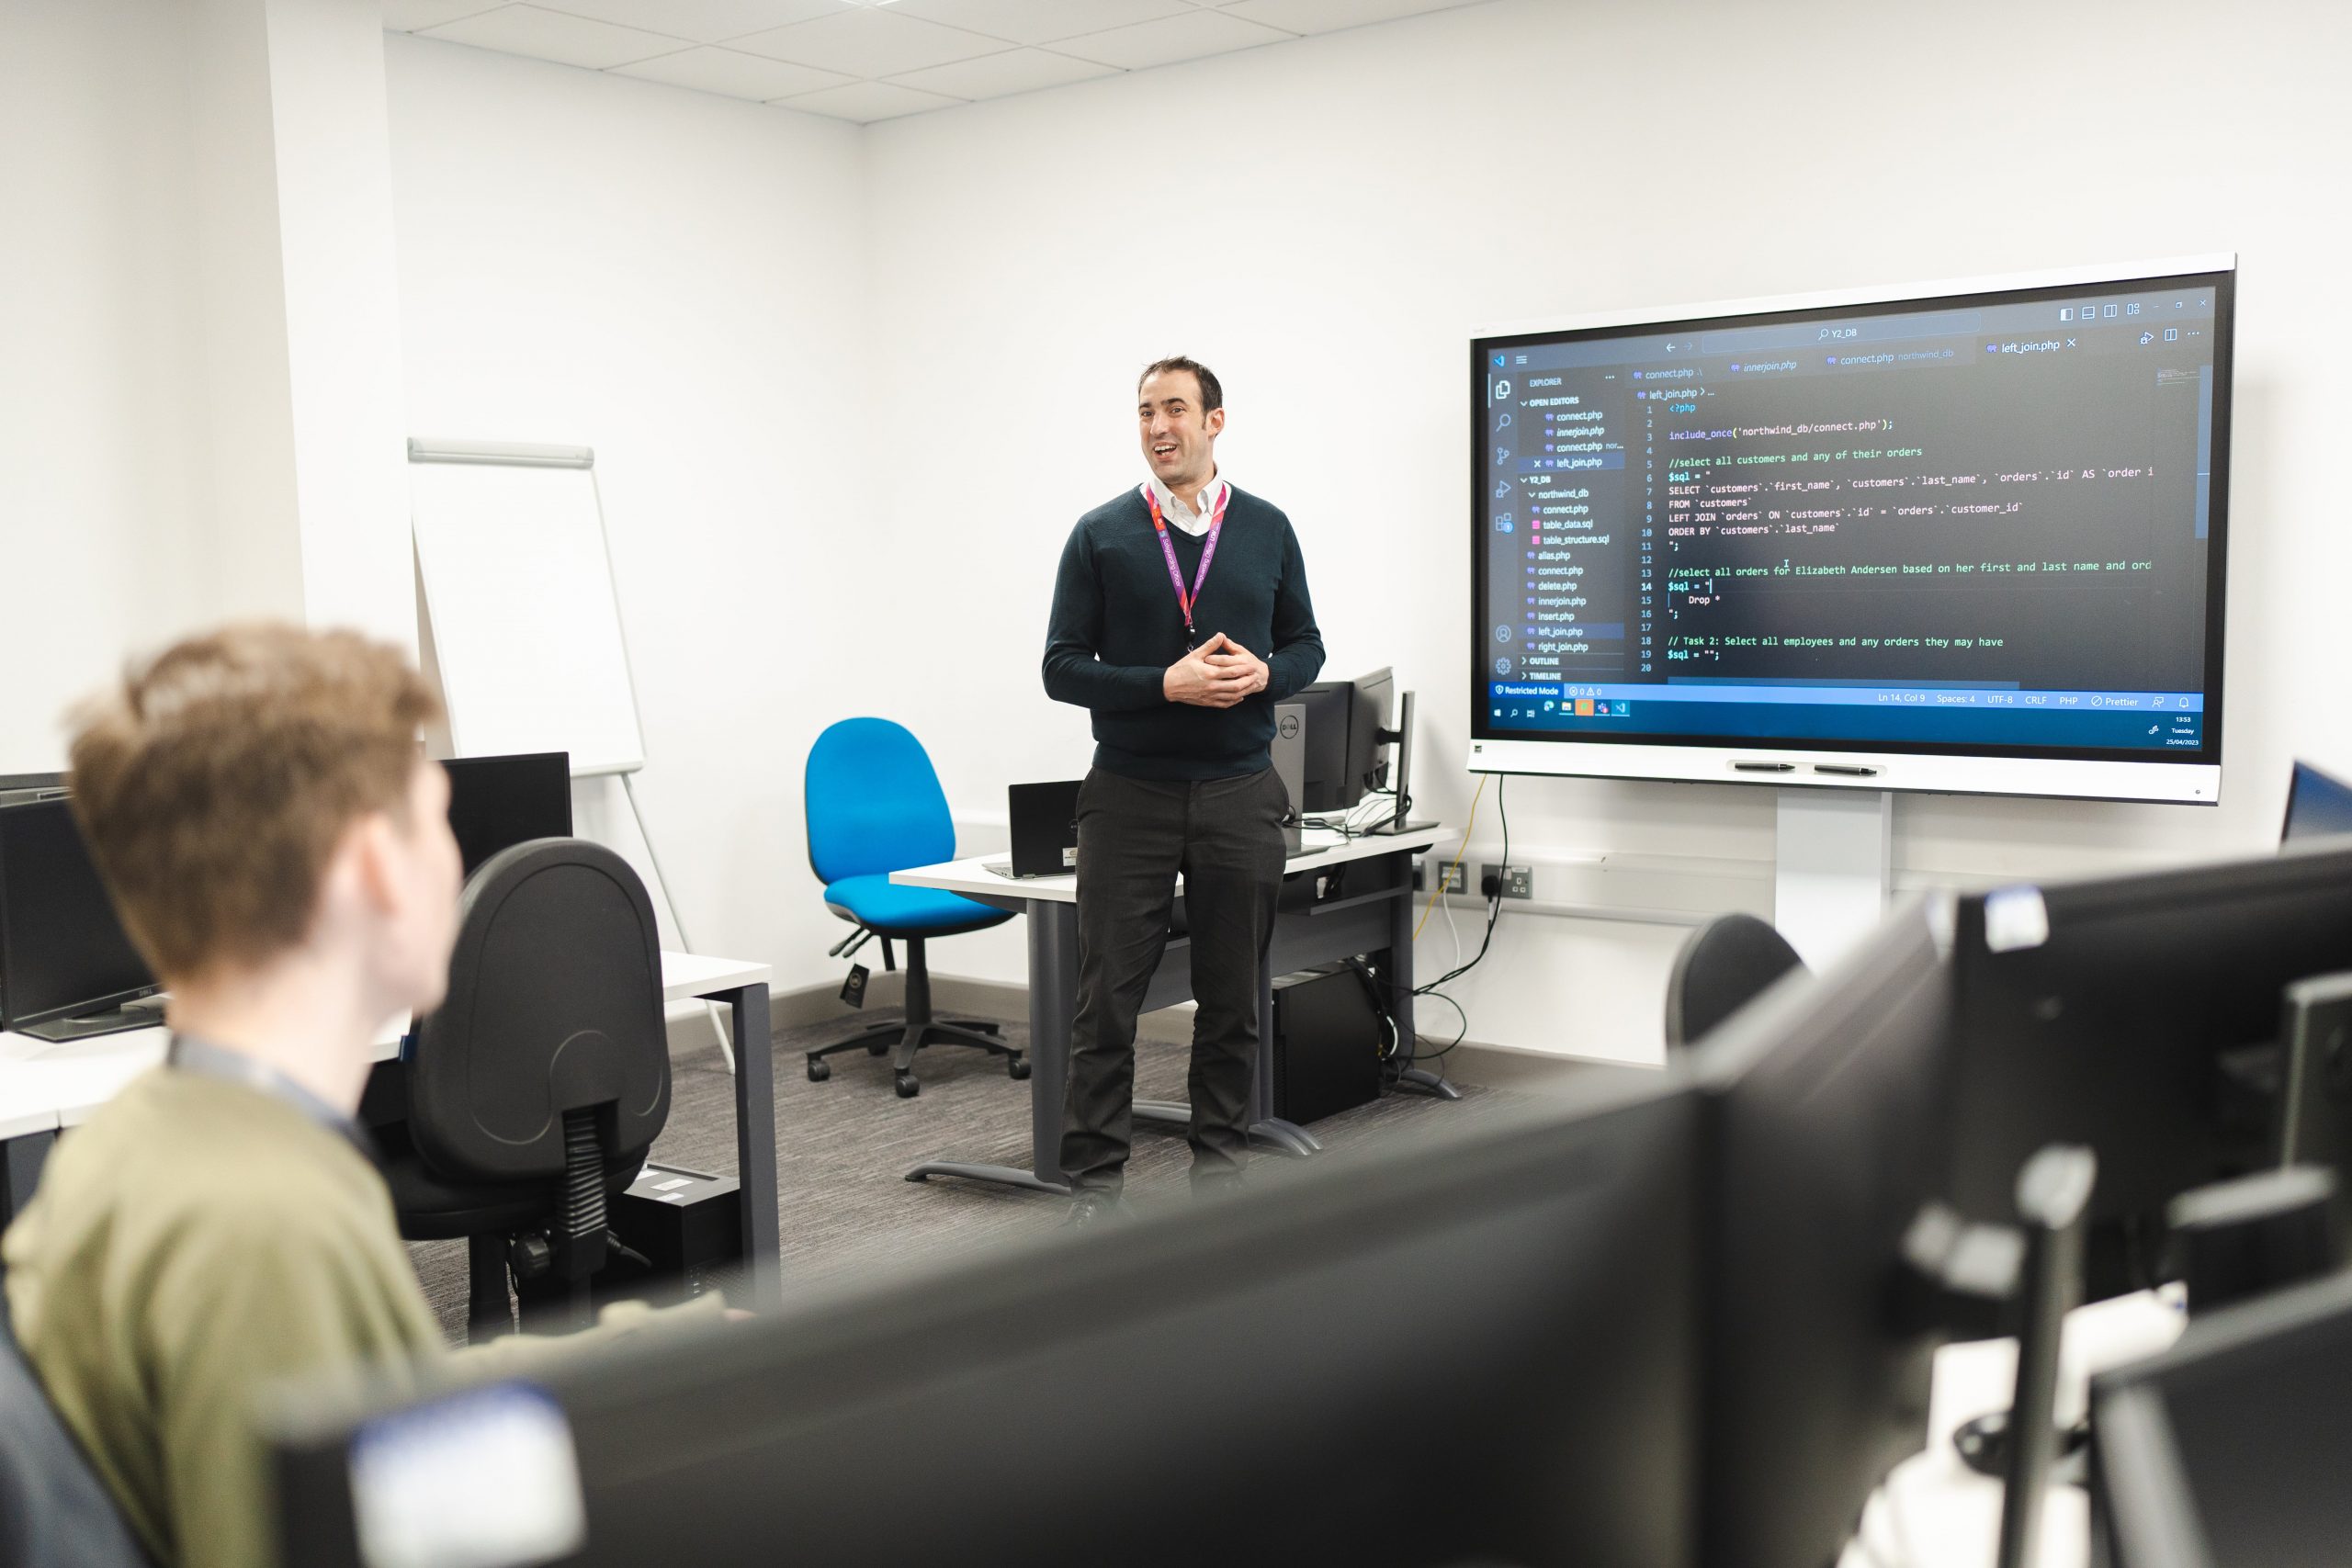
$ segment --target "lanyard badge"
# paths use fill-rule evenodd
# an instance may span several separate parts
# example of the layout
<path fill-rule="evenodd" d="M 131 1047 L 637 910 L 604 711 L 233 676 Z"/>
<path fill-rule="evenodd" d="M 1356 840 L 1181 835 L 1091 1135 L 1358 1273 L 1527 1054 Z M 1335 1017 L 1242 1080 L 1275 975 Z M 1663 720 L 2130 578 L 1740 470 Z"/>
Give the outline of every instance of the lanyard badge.
<path fill-rule="evenodd" d="M 1226 484 L 1210 521 L 1202 555 L 1191 588 L 1187 589 L 1156 492 L 1148 483 L 1142 488 L 1185 625 L 1187 650 L 1197 646 L 1200 640 L 1194 626 L 1194 608 L 1215 555 L 1224 518 L 1232 491 L 1229 484 Z"/>

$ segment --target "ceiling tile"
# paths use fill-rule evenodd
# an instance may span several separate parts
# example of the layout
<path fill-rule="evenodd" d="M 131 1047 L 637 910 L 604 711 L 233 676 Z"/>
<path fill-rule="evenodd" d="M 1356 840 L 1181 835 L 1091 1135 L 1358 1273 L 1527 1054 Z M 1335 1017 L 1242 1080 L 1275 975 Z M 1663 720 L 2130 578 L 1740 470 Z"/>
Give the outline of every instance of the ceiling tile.
<path fill-rule="evenodd" d="M 1191 0 L 896 0 L 893 8 L 899 14 L 956 26 L 1010 41 L 1035 44 L 1180 14 L 1193 9 Z"/>
<path fill-rule="evenodd" d="M 1036 49 L 1023 48 L 903 74 L 891 79 L 894 83 L 973 100 L 1000 97 L 1116 73 L 1118 69 Z"/>
<path fill-rule="evenodd" d="M 616 68 L 613 73 L 762 102 L 848 83 L 854 79 L 834 73 L 716 47 L 698 47 Z"/>
<path fill-rule="evenodd" d="M 422 35 L 592 69 L 604 69 L 678 51 L 684 43 L 673 38 L 551 11 L 532 5 L 514 5 L 429 29 Z"/>
<path fill-rule="evenodd" d="M 548 8 L 701 42 L 719 42 L 753 32 L 815 17 L 839 10 L 843 0 L 538 0 Z"/>
<path fill-rule="evenodd" d="M 441 25 L 495 8 L 506 0 L 382 0 L 383 27 L 388 30 L 407 32 Z"/>
<path fill-rule="evenodd" d="M 1211 10 L 1195 10 L 1187 14 L 1103 31 L 1061 41 L 1057 47 L 1064 53 L 1132 69 L 1140 69 L 1283 41 L 1295 35 Z"/>
<path fill-rule="evenodd" d="M 1475 4 L 1480 0 L 1233 0 L 1220 6 L 1223 14 L 1299 33 L 1326 32 Z"/>
<path fill-rule="evenodd" d="M 882 77 L 1001 51 L 1008 46 L 1001 40 L 882 9 L 860 7 L 731 40 L 732 48 L 864 78 Z"/>
<path fill-rule="evenodd" d="M 879 81 L 863 81 L 781 100 L 781 107 L 861 122 L 870 122 L 953 106 L 961 100 Z"/>

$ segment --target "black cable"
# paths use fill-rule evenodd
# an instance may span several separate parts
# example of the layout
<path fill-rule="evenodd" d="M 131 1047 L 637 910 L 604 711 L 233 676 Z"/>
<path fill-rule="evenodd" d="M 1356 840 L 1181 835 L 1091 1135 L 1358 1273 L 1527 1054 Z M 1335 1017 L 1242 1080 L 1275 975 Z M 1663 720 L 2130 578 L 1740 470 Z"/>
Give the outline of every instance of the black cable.
<path fill-rule="evenodd" d="M 1434 999 L 1444 1001 L 1456 1011 L 1460 1025 L 1454 1039 L 1438 1049 L 1423 1054 L 1419 1048 L 1421 1043 L 1417 1034 L 1414 1052 L 1408 1061 L 1414 1065 L 1441 1060 L 1464 1043 L 1467 1031 L 1467 1012 L 1455 998 L 1442 992 L 1430 992 L 1430 996 Z"/>
<path fill-rule="evenodd" d="M 1442 1001 L 1454 1010 L 1461 1023 L 1453 1041 L 1425 1055 L 1421 1052 L 1418 1028 L 1409 1062 L 1414 1065 L 1440 1062 L 1467 1038 L 1467 1011 L 1457 999 L 1439 988 L 1476 968 L 1489 951 L 1502 900 L 1502 879 L 1509 864 L 1510 829 L 1504 797 L 1507 775 L 1497 774 L 1496 780 L 1498 794 L 1498 811 L 1502 826 L 1502 858 L 1494 890 L 1488 896 L 1487 919 L 1477 952 L 1470 959 L 1427 984 L 1414 987 L 1413 995 Z"/>
<path fill-rule="evenodd" d="M 1502 859 L 1493 891 L 1489 894 L 1487 920 L 1478 951 L 1467 961 L 1436 979 L 1416 988 L 1416 995 L 1434 994 L 1437 989 L 1474 969 L 1487 953 L 1502 902 L 1502 878 L 1508 874 L 1510 832 L 1504 798 L 1507 775 L 1497 774 L 1498 809 L 1502 824 Z"/>

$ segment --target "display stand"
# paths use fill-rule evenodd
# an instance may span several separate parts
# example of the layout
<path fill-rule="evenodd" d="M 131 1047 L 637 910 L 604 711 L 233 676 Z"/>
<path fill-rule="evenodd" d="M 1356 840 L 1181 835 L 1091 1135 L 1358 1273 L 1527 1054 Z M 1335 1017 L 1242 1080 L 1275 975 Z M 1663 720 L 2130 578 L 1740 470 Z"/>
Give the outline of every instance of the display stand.
<path fill-rule="evenodd" d="M 1818 970 L 1877 926 L 1887 908 L 1891 887 L 1893 796 L 1883 790 L 1814 787 L 1781 789 L 1778 801 L 1773 924 L 1812 967 Z"/>

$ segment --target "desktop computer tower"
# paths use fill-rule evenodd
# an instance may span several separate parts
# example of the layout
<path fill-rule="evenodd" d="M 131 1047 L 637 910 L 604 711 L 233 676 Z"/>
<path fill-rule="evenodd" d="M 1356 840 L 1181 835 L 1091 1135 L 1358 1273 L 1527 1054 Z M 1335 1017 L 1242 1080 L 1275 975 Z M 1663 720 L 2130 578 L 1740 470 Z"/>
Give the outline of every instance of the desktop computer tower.
<path fill-rule="evenodd" d="M 736 1179 L 648 1162 L 628 1190 L 615 1197 L 609 1212 L 608 1227 L 624 1246 L 646 1258 L 646 1267 L 616 1254 L 592 1284 L 592 1295 L 599 1306 L 611 1300 L 642 1300 L 660 1307 L 693 1300 L 717 1289 L 741 1297 L 747 1280 L 742 1259 L 740 1188 Z"/>
<path fill-rule="evenodd" d="M 1272 1050 L 1273 1116 L 1304 1125 L 1375 1099 L 1382 1089 L 1381 1059 L 1390 1032 L 1363 977 L 1345 964 L 1334 964 L 1278 977 L 1272 984 L 1273 1010 Z"/>

